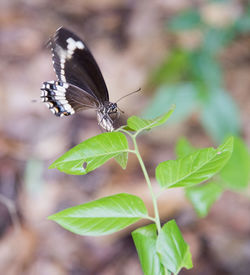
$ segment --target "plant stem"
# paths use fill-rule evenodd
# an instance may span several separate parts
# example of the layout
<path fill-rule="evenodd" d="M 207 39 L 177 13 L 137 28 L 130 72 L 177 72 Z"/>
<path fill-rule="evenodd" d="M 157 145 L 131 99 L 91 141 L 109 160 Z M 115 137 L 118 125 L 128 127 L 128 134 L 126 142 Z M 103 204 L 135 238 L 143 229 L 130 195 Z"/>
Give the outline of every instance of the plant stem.
<path fill-rule="evenodd" d="M 145 178 L 151 195 L 153 203 L 154 210 L 155 216 L 155 222 L 157 229 L 159 235 L 161 228 L 159 214 L 157 203 L 157 199 L 154 193 L 150 179 L 147 171 L 141 156 L 139 152 L 139 151 L 136 140 L 136 136 L 131 136 L 134 144 L 134 150 L 140 164 Z"/>

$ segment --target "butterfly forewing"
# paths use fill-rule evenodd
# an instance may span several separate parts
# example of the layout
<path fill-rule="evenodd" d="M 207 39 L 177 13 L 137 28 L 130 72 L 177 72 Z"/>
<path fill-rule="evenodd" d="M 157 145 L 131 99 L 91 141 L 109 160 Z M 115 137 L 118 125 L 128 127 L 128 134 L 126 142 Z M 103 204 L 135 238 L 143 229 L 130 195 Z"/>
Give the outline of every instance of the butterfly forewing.
<path fill-rule="evenodd" d="M 70 31 L 64 28 L 59 28 L 56 33 L 50 40 L 52 53 L 53 57 L 53 65 L 59 80 L 69 83 L 78 87 L 84 90 L 88 93 L 97 98 L 101 102 L 109 101 L 109 97 L 107 88 L 104 80 L 100 70 L 93 56 L 84 42 L 76 35 Z"/>

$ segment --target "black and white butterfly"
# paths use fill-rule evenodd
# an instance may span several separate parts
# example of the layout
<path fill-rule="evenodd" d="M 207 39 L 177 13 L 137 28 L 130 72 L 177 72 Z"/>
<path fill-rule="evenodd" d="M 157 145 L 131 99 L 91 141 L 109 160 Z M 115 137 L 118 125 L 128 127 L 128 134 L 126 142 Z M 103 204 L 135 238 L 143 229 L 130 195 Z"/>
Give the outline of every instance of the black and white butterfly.
<path fill-rule="evenodd" d="M 57 75 L 58 81 L 50 81 L 44 82 L 41 91 L 41 100 L 46 103 L 51 111 L 57 116 L 61 117 L 70 115 L 81 110 L 88 109 L 96 109 L 98 124 L 107 131 L 114 131 L 114 122 L 118 119 L 119 113 L 116 103 L 111 103 L 109 100 L 109 96 L 107 88 L 101 72 L 92 54 L 84 42 L 76 35 L 70 31 L 62 27 L 57 30 L 55 34 L 49 41 L 52 53 L 52 58 L 54 69 Z"/>

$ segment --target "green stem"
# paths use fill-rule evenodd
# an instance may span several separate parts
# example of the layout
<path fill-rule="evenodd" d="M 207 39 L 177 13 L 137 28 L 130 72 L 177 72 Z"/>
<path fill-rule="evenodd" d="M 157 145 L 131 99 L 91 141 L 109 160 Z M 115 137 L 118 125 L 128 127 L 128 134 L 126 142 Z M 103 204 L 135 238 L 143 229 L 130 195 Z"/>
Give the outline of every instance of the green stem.
<path fill-rule="evenodd" d="M 157 203 L 157 199 L 153 191 L 152 185 L 150 179 L 143 161 L 141 155 L 140 155 L 136 140 L 136 136 L 131 136 L 134 144 L 134 150 L 140 164 L 145 178 L 151 195 L 153 203 L 154 210 L 155 216 L 155 221 L 158 233 L 159 235 L 161 228 L 159 214 Z"/>

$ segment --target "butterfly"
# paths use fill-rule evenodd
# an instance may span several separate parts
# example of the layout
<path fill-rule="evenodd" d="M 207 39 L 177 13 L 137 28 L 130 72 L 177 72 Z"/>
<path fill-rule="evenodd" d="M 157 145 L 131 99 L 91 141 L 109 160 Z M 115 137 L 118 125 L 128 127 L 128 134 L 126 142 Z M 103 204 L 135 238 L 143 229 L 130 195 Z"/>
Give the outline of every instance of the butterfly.
<path fill-rule="evenodd" d="M 56 32 L 53 37 L 48 41 L 52 52 L 52 60 L 54 69 L 58 79 L 57 81 L 47 81 L 43 83 L 41 90 L 41 98 L 42 102 L 46 103 L 49 108 L 56 116 L 60 117 L 72 115 L 76 112 L 87 109 L 95 109 L 97 113 L 97 120 L 99 125 L 106 131 L 114 131 L 114 123 L 118 118 L 120 114 L 118 110 L 117 103 L 113 103 L 109 101 L 109 94 L 104 79 L 97 63 L 87 46 L 77 35 L 63 27 L 61 27 Z"/>

